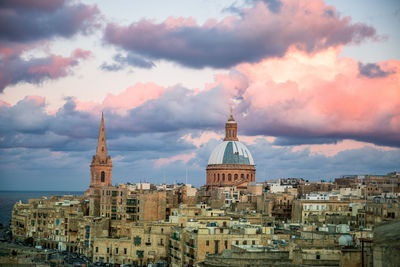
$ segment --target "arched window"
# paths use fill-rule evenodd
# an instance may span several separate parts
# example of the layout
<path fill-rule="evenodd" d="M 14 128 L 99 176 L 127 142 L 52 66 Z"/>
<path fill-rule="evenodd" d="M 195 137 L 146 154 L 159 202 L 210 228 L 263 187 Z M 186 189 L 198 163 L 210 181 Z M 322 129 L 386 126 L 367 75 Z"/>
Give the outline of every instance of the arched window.
<path fill-rule="evenodd" d="M 228 136 L 231 137 L 231 130 L 229 128 L 228 132 Z"/>
<path fill-rule="evenodd" d="M 102 147 L 102 152 L 104 152 L 104 147 Z"/>
<path fill-rule="evenodd" d="M 223 172 L 222 177 L 222 181 L 225 181 L 225 174 Z"/>
<path fill-rule="evenodd" d="M 249 178 L 249 174 L 248 173 L 246 177 L 248 181 Z"/>
<path fill-rule="evenodd" d="M 220 180 L 220 176 L 219 172 L 217 176 L 218 178 L 218 183 Z"/>
<path fill-rule="evenodd" d="M 232 179 L 232 175 L 230 174 L 228 174 L 228 181 L 231 181 Z"/>
<path fill-rule="evenodd" d="M 101 182 L 105 182 L 105 173 L 103 170 L 101 173 Z"/>
<path fill-rule="evenodd" d="M 241 179 L 244 179 L 244 174 L 241 174 Z"/>
<path fill-rule="evenodd" d="M 234 180 L 237 180 L 238 178 L 238 174 L 235 174 L 234 176 Z"/>

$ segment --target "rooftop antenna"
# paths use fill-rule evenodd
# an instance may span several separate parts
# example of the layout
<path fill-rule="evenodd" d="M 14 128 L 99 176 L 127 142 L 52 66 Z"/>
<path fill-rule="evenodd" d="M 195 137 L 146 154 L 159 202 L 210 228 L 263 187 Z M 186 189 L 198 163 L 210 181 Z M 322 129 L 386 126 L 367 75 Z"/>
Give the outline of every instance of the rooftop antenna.
<path fill-rule="evenodd" d="M 165 171 L 163 171 L 163 176 L 164 184 L 166 184 L 166 182 Z"/>

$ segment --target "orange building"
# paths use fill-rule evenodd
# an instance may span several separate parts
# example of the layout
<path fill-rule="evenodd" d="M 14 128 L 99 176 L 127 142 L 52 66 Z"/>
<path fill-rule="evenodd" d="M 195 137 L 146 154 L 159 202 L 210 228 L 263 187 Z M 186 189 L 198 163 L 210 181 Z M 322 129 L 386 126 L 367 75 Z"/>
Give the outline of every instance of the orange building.
<path fill-rule="evenodd" d="M 225 186 L 233 186 L 243 184 L 247 185 L 250 182 L 255 182 L 255 166 L 253 158 L 250 152 L 246 146 L 238 140 L 237 133 L 237 124 L 233 117 L 232 112 L 231 112 L 230 117 L 225 126 L 225 130 L 226 134 L 223 142 L 214 149 L 209 158 L 208 165 L 206 169 L 207 179 L 206 184 L 208 189 Z"/>

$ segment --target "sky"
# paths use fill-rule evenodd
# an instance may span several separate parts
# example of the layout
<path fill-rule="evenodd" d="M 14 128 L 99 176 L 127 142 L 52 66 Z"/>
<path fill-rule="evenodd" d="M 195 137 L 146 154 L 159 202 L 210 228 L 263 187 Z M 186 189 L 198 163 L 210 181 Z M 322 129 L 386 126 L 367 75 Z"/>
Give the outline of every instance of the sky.
<path fill-rule="evenodd" d="M 284 0 L 195 0 L 149 1 L 39 0 L 3 0 L 0 4 L 0 190 L 87 190 L 90 180 L 90 161 L 95 152 L 101 116 L 104 112 L 108 151 L 113 161 L 113 184 L 131 182 L 172 183 L 187 182 L 198 187 L 205 184 L 205 169 L 211 152 L 224 136 L 224 126 L 231 108 L 238 125 L 239 140 L 249 148 L 256 163 L 256 181 L 293 177 L 300 177 L 311 181 L 332 180 L 343 175 L 385 174 L 400 169 L 400 10 L 400 2 L 387 0 L 320 0 L 306 1 Z"/>

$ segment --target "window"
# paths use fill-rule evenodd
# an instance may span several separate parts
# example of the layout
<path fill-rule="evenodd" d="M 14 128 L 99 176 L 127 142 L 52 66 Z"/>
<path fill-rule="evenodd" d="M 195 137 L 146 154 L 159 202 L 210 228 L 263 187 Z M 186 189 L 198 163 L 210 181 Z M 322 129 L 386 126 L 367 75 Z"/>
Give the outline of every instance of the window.
<path fill-rule="evenodd" d="M 241 174 L 241 179 L 244 179 L 244 174 Z"/>
<path fill-rule="evenodd" d="M 243 241 L 243 245 L 247 245 L 247 241 L 245 241 L 247 240 Z"/>
<path fill-rule="evenodd" d="M 98 252 L 98 247 L 96 247 L 95 250 L 95 252 Z"/>
<path fill-rule="evenodd" d="M 105 182 L 105 173 L 103 170 L 101 173 L 101 182 Z"/>
<path fill-rule="evenodd" d="M 209 240 L 206 240 L 206 246 L 209 246 Z"/>
<path fill-rule="evenodd" d="M 255 240 L 252 240 L 252 245 L 255 245 Z"/>
<path fill-rule="evenodd" d="M 110 249 L 108 248 L 107 248 L 107 252 L 108 254 Z"/>
<path fill-rule="evenodd" d="M 225 174 L 222 174 L 222 181 L 225 181 Z"/>
<path fill-rule="evenodd" d="M 228 174 L 228 181 L 231 181 L 232 179 L 232 175 L 230 174 Z"/>
<path fill-rule="evenodd" d="M 220 180 L 220 176 L 219 172 L 217 176 L 218 178 L 218 183 Z"/>
<path fill-rule="evenodd" d="M 127 248 L 124 248 L 124 254 L 127 254 Z"/>
<path fill-rule="evenodd" d="M 115 251 L 117 255 L 119 251 L 119 248 L 116 248 Z"/>
<path fill-rule="evenodd" d="M 237 180 L 238 178 L 238 174 L 235 174 L 234 176 L 234 180 Z"/>
<path fill-rule="evenodd" d="M 134 237 L 134 245 L 138 245 L 137 246 L 141 244 L 141 238 L 139 236 L 135 236 L 137 237 Z"/>

